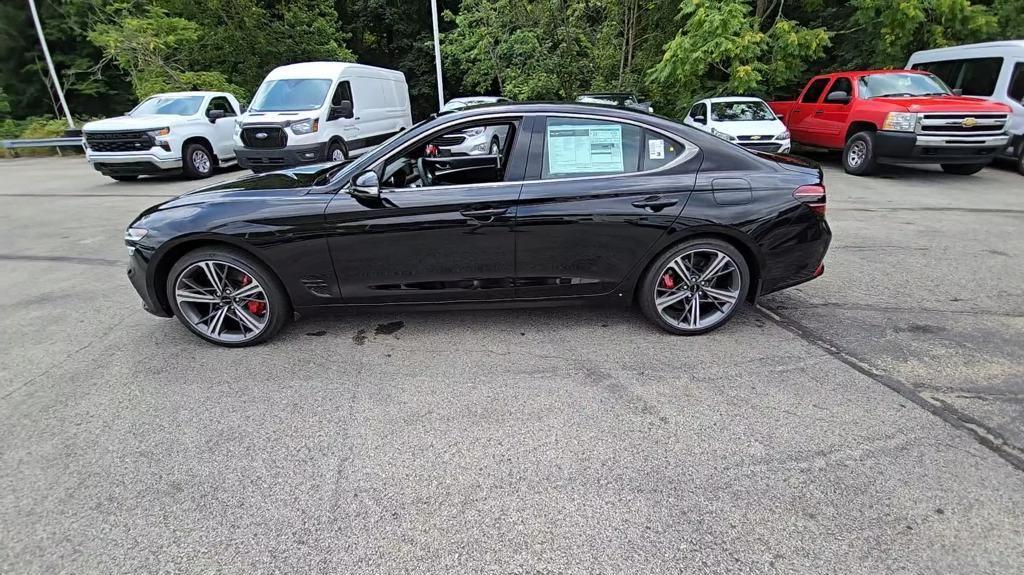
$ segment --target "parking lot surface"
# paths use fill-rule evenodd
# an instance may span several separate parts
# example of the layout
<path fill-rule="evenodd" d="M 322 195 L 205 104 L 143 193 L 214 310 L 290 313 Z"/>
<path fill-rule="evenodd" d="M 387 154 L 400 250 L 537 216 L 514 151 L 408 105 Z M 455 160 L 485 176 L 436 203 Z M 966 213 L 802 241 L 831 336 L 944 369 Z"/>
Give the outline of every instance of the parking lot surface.
<path fill-rule="evenodd" d="M 198 185 L 180 180 L 107 181 L 79 158 L 0 161 L 0 574 L 29 573 L 1020 573 L 1024 549 L 1024 178 L 1007 169 L 990 168 L 973 177 L 955 177 L 930 168 L 894 168 L 875 178 L 850 178 L 824 156 L 834 239 L 823 278 L 764 299 L 713 335 L 676 338 L 652 328 L 635 310 L 596 308 L 427 312 L 365 311 L 302 319 L 268 345 L 234 351 L 205 344 L 177 323 L 145 314 L 124 273 L 123 227 L 143 208 Z"/>

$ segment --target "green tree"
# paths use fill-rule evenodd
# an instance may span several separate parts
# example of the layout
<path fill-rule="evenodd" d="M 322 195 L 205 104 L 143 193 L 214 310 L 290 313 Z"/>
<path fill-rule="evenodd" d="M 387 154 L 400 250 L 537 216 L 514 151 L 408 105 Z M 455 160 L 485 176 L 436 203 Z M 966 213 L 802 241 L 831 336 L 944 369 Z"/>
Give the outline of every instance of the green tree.
<path fill-rule="evenodd" d="M 824 28 L 808 28 L 778 15 L 766 13 L 759 17 L 752 13 L 753 6 L 739 0 L 720 0 L 716 3 L 697 0 L 683 0 L 678 17 L 684 25 L 666 46 L 663 58 L 650 72 L 648 77 L 661 109 L 681 113 L 696 98 L 723 94 L 755 94 L 770 97 L 778 90 L 808 76 L 807 62 L 822 56 L 829 43 L 829 34 Z"/>

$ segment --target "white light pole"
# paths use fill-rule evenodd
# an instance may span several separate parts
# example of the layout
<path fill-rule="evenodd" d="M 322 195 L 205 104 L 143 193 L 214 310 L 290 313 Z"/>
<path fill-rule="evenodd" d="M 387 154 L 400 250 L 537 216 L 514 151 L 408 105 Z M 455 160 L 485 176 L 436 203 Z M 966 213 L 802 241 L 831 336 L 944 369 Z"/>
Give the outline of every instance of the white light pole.
<path fill-rule="evenodd" d="M 69 127 L 73 129 L 75 126 L 56 72 L 41 25 L 34 0 L 28 0 L 37 33 L 39 37 L 45 58 L 49 69 L 50 75 L 55 87 Z"/>
<path fill-rule="evenodd" d="M 439 35 L 438 16 L 436 0 L 430 0 L 431 4 L 433 31 L 433 36 L 435 56 L 435 62 L 437 81 L 437 86 L 439 109 L 443 108 L 445 102 L 444 99 L 442 73 L 441 56 Z"/>

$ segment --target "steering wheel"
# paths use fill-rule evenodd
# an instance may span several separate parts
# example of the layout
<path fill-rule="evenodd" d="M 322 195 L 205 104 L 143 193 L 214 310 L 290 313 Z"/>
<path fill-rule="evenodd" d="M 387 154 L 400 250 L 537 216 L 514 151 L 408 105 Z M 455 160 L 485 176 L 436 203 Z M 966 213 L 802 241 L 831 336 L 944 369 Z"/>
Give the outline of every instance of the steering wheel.
<path fill-rule="evenodd" d="M 433 177 L 426 165 L 425 158 L 421 156 L 417 161 L 416 170 L 420 178 L 420 180 L 423 186 L 430 186 L 433 182 Z"/>

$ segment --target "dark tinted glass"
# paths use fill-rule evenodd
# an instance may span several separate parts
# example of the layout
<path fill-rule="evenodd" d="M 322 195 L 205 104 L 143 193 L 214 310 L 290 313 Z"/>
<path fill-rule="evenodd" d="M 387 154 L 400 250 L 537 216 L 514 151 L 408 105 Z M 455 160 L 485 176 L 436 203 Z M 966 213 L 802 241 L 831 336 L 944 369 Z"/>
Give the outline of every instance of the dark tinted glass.
<path fill-rule="evenodd" d="M 816 80 L 809 86 L 801 99 L 801 102 L 808 103 L 814 103 L 818 101 L 829 81 L 826 77 Z"/>
<path fill-rule="evenodd" d="M 964 95 L 981 96 L 989 97 L 993 95 L 1003 62 L 1003 58 L 983 58 L 963 61 L 963 69 L 961 74 L 960 83 L 958 87 L 962 89 Z"/>
<path fill-rule="evenodd" d="M 642 157 L 641 170 L 646 171 L 656 169 L 670 163 L 678 157 L 684 151 L 684 147 L 679 143 L 664 136 L 660 133 L 644 130 L 644 143 L 641 150 Z"/>
<path fill-rule="evenodd" d="M 1008 96 L 1013 100 L 1024 103 L 1024 63 L 1017 63 L 1014 68 L 1009 85 L 1008 92 Z"/>

